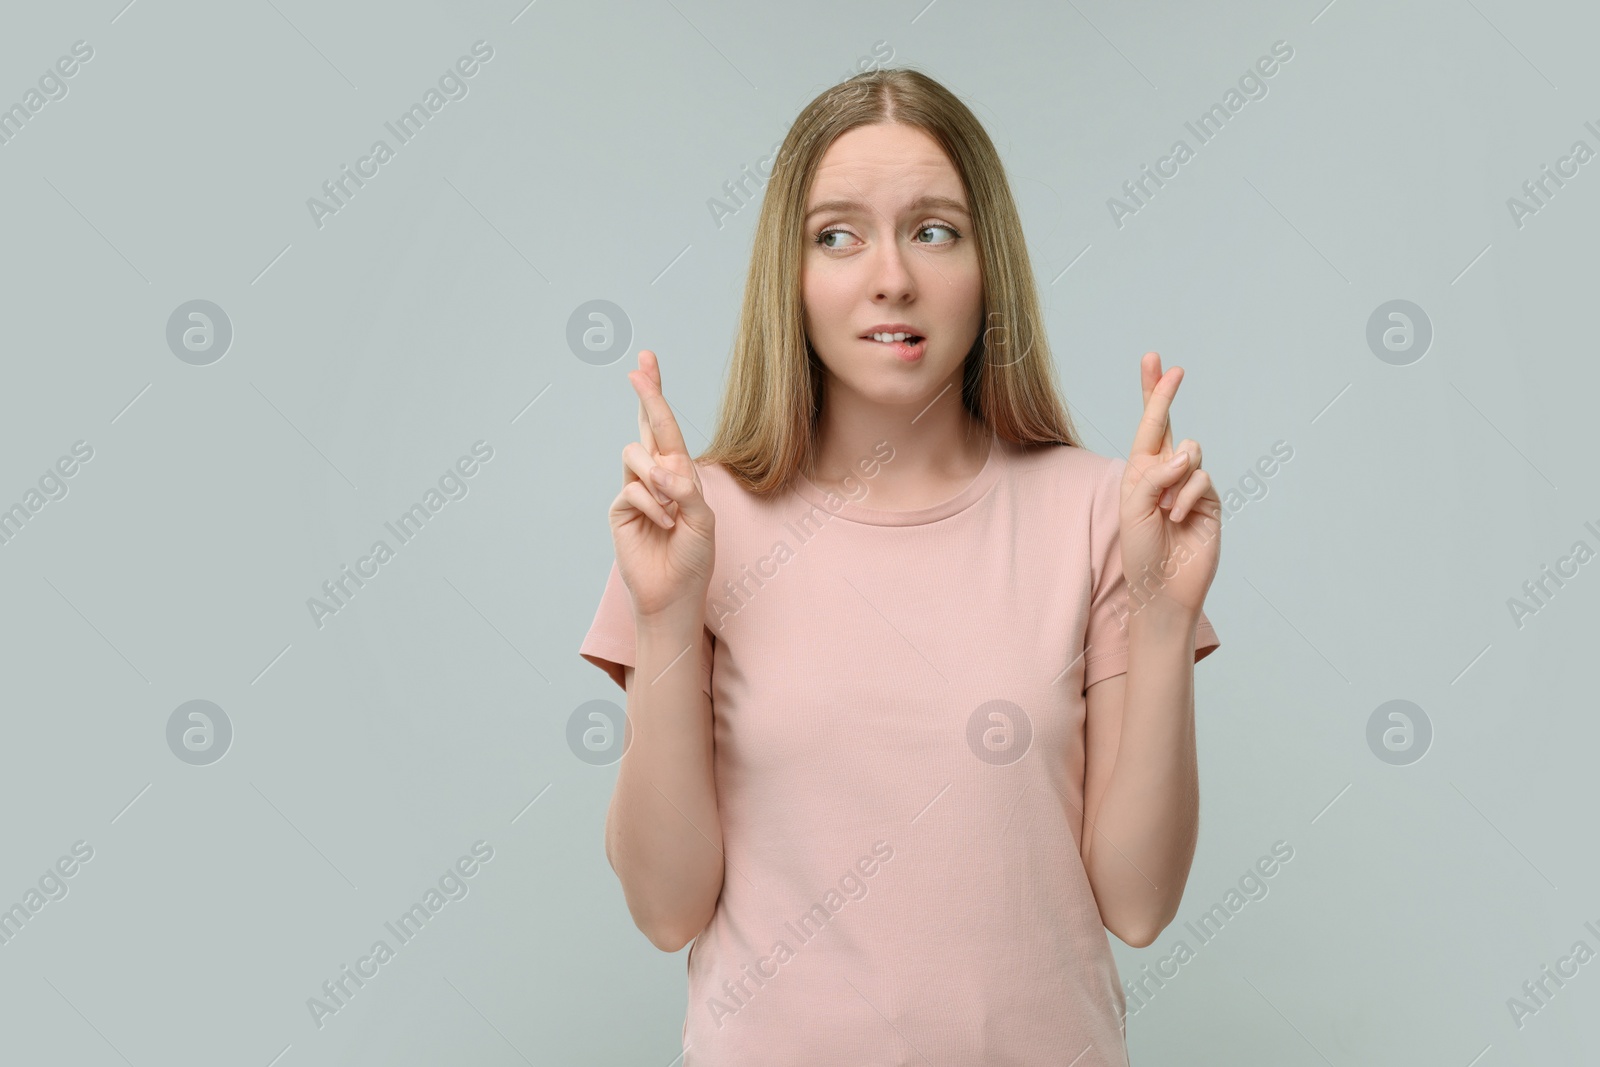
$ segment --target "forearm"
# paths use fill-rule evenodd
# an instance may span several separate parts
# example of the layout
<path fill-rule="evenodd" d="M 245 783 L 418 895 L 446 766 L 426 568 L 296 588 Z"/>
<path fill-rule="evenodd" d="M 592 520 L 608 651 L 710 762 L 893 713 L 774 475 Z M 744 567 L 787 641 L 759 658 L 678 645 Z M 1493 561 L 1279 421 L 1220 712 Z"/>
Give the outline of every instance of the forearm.
<path fill-rule="evenodd" d="M 1131 944 L 1148 944 L 1175 916 L 1192 863 L 1198 832 L 1198 785 L 1193 694 L 1193 676 L 1196 617 L 1148 608 L 1129 616 L 1129 652 L 1119 744 L 1115 764 L 1096 815 L 1093 847 L 1087 851 L 1088 874 L 1110 928 L 1127 932 Z"/>
<path fill-rule="evenodd" d="M 714 782 L 711 702 L 702 687 L 701 617 L 685 615 L 636 625 L 636 661 L 628 691 L 628 715 L 632 730 L 631 741 L 622 758 L 607 820 L 606 849 L 636 924 L 661 949 L 675 952 L 702 930 L 714 908 L 723 880 L 722 838 Z"/>

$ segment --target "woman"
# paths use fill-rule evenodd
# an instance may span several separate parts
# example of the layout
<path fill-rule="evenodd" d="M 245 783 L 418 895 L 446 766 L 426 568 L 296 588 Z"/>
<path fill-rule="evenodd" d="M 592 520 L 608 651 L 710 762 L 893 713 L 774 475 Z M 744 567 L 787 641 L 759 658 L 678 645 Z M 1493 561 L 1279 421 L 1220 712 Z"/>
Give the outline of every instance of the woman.
<path fill-rule="evenodd" d="M 1166 415 L 1182 374 L 1148 352 L 1141 363 L 1145 411 L 1125 462 L 1084 450 L 1059 399 L 1017 213 L 993 144 L 965 105 L 915 70 L 861 74 L 821 94 L 794 122 L 764 196 L 720 423 L 708 451 L 692 460 L 663 395 L 654 353 L 639 353 L 640 440 L 623 449 L 624 484 L 609 513 L 617 557 L 581 654 L 626 688 L 630 733 L 607 820 L 606 849 L 636 924 L 664 951 L 689 943 L 685 1067 L 913 1064 L 1126 1065 L 1125 1002 L 1105 931 L 1142 947 L 1173 919 L 1198 834 L 1192 667 L 1220 643 L 1200 606 L 1217 567 L 1219 502 L 1193 439 L 1174 448 Z"/>

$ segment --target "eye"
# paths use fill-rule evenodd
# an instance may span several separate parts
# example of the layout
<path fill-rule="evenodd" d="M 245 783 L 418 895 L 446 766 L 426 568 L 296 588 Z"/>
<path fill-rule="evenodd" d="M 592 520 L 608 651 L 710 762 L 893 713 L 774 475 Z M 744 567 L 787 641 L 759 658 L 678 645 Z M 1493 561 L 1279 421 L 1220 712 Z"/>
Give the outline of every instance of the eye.
<path fill-rule="evenodd" d="M 960 239 L 962 235 L 951 226 L 936 223 L 927 225 L 920 230 L 919 234 L 928 232 L 934 230 L 943 230 L 949 232 L 952 236 L 951 240 L 938 242 L 922 242 L 930 244 L 948 244 Z"/>
<path fill-rule="evenodd" d="M 815 244 L 819 245 L 825 248 L 836 249 L 841 246 L 827 243 L 827 238 L 834 235 L 841 235 L 850 236 L 849 232 L 845 230 L 836 228 L 830 228 L 818 232 L 813 239 Z"/>
<path fill-rule="evenodd" d="M 949 233 L 951 238 L 941 241 L 921 241 L 915 242 L 927 245 L 941 246 L 950 244 L 962 238 L 962 234 L 953 227 L 943 223 L 935 223 L 920 228 L 917 232 L 918 237 L 930 231 L 941 230 Z M 827 228 L 814 235 L 813 242 L 821 247 L 838 250 L 844 246 L 830 243 L 828 239 L 834 236 L 853 236 L 849 231 L 838 228 Z"/>

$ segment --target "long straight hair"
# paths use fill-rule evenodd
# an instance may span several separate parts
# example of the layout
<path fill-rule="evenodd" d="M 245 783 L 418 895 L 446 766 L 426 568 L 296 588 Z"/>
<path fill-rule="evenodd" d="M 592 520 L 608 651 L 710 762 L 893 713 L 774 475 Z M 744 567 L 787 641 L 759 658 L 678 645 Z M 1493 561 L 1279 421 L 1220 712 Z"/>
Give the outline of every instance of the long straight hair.
<path fill-rule="evenodd" d="M 695 461 L 720 463 L 750 492 L 765 497 L 785 490 L 796 473 L 811 469 L 817 453 L 816 431 L 827 373 L 805 336 L 801 287 L 805 205 L 819 161 L 836 137 L 861 126 L 895 123 L 921 128 L 939 144 L 959 175 L 968 197 L 981 271 L 984 326 L 963 364 L 962 402 L 975 420 L 1002 438 L 1023 444 L 1046 443 L 1082 447 L 1059 393 L 1020 220 L 1000 158 L 986 131 L 965 104 L 937 81 L 912 68 L 863 72 L 822 92 L 799 114 L 783 141 L 760 208 L 737 332 L 716 431 L 708 447 Z"/>

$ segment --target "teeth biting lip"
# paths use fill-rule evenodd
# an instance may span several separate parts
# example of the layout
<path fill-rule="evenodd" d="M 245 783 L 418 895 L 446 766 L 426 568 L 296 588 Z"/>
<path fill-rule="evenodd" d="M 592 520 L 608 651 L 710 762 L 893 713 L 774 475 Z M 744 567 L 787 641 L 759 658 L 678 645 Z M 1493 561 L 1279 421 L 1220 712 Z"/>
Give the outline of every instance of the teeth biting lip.
<path fill-rule="evenodd" d="M 870 335 L 864 336 L 861 340 L 883 347 L 890 348 L 898 358 L 908 363 L 921 360 L 926 351 L 927 339 L 918 335 L 911 334 L 904 340 L 879 341 Z"/>

